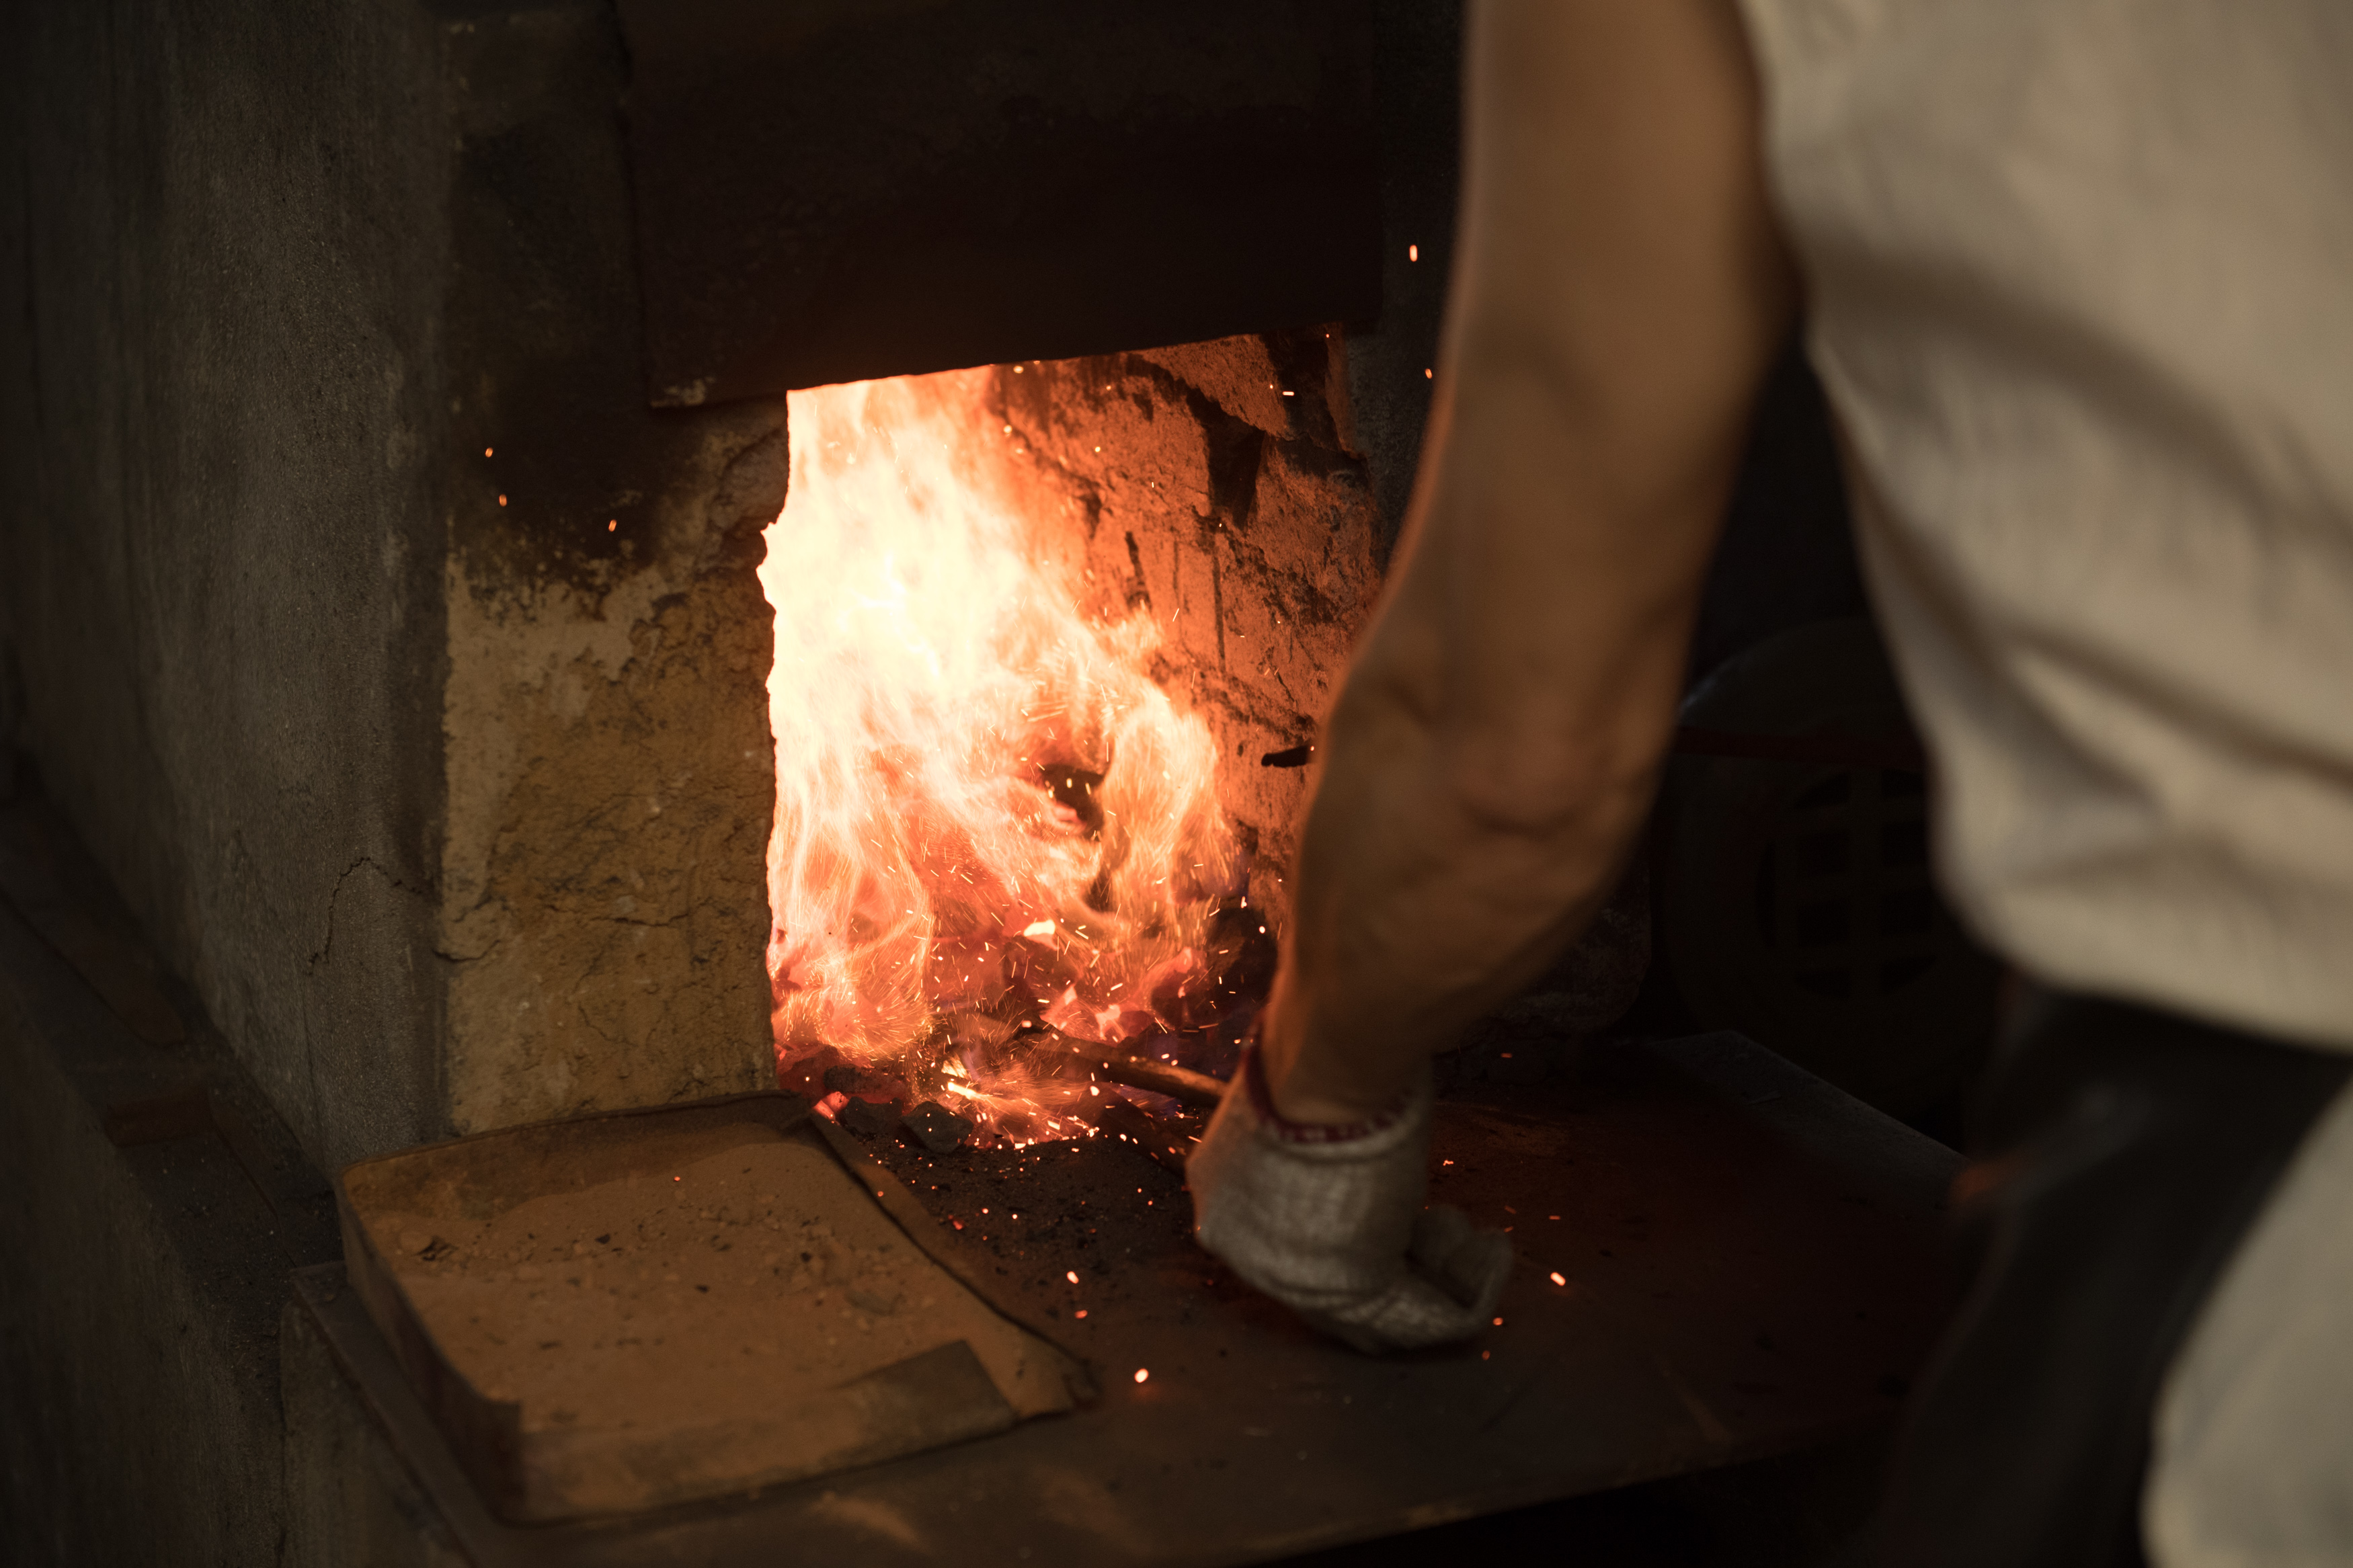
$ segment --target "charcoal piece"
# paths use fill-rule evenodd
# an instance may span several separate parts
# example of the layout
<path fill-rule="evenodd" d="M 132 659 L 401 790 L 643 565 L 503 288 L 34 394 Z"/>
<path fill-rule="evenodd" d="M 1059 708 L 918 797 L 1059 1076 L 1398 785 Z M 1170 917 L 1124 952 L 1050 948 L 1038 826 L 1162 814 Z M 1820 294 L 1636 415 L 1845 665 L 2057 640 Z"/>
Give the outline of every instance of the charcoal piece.
<path fill-rule="evenodd" d="M 1060 994 L 1082 976 L 1060 950 L 1025 937 L 1016 937 L 1005 943 L 1004 961 L 1009 993 L 998 1010 L 998 1016 L 1012 1020 Z M 1029 1007 L 1021 1008 L 1018 998 L 1029 998 Z"/>
<path fill-rule="evenodd" d="M 858 1100 L 902 1102 L 908 1098 L 907 1085 L 895 1075 L 850 1063 L 845 1063 L 827 1069 L 822 1078 L 827 1092 L 839 1092 Z"/>
<path fill-rule="evenodd" d="M 1154 989 L 1149 998 L 1155 1015 L 1171 1029 L 1181 1034 L 1208 1034 L 1230 1016 L 1256 1009 L 1267 998 L 1279 962 L 1279 945 L 1266 928 L 1265 914 L 1240 900 L 1221 900 L 1210 914 L 1204 931 L 1200 967 L 1171 975 Z"/>
<path fill-rule="evenodd" d="M 1220 1011 L 1240 1003 L 1263 1003 L 1269 993 L 1280 961 L 1279 944 L 1267 929 L 1264 912 L 1240 902 L 1221 902 L 1210 916 L 1202 955 Z"/>
<path fill-rule="evenodd" d="M 871 1139 L 889 1132 L 898 1122 L 899 1117 L 896 1106 L 851 1097 L 835 1114 L 837 1123 L 859 1137 Z"/>
<path fill-rule="evenodd" d="M 813 1100 L 822 1098 L 829 1089 L 825 1080 L 828 1074 L 839 1068 L 854 1065 L 838 1049 L 830 1046 L 819 1046 L 780 1065 L 777 1075 L 778 1088 Z"/>
<path fill-rule="evenodd" d="M 1192 968 L 1166 975 L 1149 994 L 1150 1005 L 1155 1016 L 1167 1029 L 1180 1032 L 1205 1028 L 1214 1021 L 1219 1007 L 1212 979 L 1205 969 Z"/>
<path fill-rule="evenodd" d="M 1096 794 L 1105 775 L 1068 763 L 1055 763 L 1039 766 L 1039 775 L 1059 807 L 1092 838 L 1100 836 L 1104 821 L 1103 811 Z"/>
<path fill-rule="evenodd" d="M 951 1113 L 934 1101 L 925 1100 L 913 1108 L 899 1122 L 902 1138 L 935 1154 L 945 1153 L 960 1146 L 970 1136 L 975 1125 L 972 1121 Z"/>

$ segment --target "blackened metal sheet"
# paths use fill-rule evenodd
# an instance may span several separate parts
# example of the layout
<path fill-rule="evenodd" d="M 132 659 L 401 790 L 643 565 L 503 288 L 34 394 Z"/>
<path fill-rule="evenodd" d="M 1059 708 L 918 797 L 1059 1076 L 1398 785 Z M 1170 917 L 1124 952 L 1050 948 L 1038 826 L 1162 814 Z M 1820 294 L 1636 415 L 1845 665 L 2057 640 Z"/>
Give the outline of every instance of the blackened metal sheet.
<path fill-rule="evenodd" d="M 301 1277 L 302 1298 L 478 1564 L 902 1563 L 1211 1564 L 1250 1562 L 1809 1446 L 1873 1426 L 1891 1415 L 1944 1317 L 1940 1209 L 1958 1158 L 1736 1036 L 1719 1035 L 1606 1053 L 1568 1081 L 1500 1105 L 1451 1104 L 1440 1111 L 1435 1194 L 1512 1231 L 1521 1263 L 1494 1329 L 1477 1345 L 1378 1361 L 1308 1335 L 1271 1305 L 1219 1284 L 1208 1260 L 1183 1245 L 1126 1261 L 1121 1309 L 1094 1313 L 1069 1342 L 1094 1359 L 1106 1393 L 1095 1406 L 991 1437 L 724 1506 L 605 1526 L 503 1530 L 472 1496 L 333 1268 Z"/>
<path fill-rule="evenodd" d="M 1165 0 L 1110 5 L 1096 0 L 872 0 L 783 5 L 771 0 L 619 0 L 631 60 L 627 110 L 652 399 L 688 405 L 881 374 L 1115 351 L 1374 315 L 1379 300 L 1379 211 L 1369 104 L 1367 9 L 1348 0 Z"/>

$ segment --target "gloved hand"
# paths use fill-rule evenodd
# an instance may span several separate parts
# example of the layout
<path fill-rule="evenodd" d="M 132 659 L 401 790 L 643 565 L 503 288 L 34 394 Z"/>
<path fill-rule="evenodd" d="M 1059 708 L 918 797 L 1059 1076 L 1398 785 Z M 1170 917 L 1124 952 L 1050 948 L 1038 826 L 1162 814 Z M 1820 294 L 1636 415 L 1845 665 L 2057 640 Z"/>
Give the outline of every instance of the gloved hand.
<path fill-rule="evenodd" d="M 1452 1206 L 1423 1207 L 1433 1098 L 1427 1068 L 1407 1098 L 1388 1116 L 1354 1127 L 1328 1128 L 1290 1123 L 1276 1114 L 1254 1044 L 1187 1164 L 1198 1242 L 1257 1288 L 1291 1307 L 1312 1325 L 1370 1353 L 1467 1339 L 1488 1323 L 1509 1272 L 1511 1246 L 1500 1233 L 1478 1231 Z"/>

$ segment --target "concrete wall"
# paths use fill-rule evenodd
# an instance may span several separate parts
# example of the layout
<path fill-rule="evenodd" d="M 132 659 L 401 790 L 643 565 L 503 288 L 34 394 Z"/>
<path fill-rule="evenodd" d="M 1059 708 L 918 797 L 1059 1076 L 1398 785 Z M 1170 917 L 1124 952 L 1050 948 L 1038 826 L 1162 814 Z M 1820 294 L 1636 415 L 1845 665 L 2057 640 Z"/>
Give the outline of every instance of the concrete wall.
<path fill-rule="evenodd" d="M 177 967 L 193 975 L 259 1079 L 319 1149 L 335 1153 L 426 1137 L 438 1126 L 430 914 L 438 763 L 439 547 L 425 432 L 438 425 L 436 302 L 443 268 L 437 164 L 400 150 L 437 137 L 432 28 L 406 7 L 359 5 L 313 12 L 241 0 L 202 5 L 101 2 L 14 5 L 5 45 L 13 199 L 6 200 L 5 491 L 0 494 L 0 625 L 24 673 L 26 743 Z"/>
<path fill-rule="evenodd" d="M 47 889 L 43 930 L 67 907 L 90 934 L 138 973 L 153 973 L 134 921 L 38 801 L 0 799 L 0 1563 L 76 1564 L 447 1565 L 460 1561 L 438 1520 L 288 1292 L 288 1268 L 333 1260 L 339 1238 L 328 1188 L 185 987 L 165 977 L 157 989 L 185 1022 L 185 1037 L 167 1047 L 144 1043 L 17 911 L 13 899 L 35 882 Z"/>
<path fill-rule="evenodd" d="M 464 1128 L 753 1085 L 764 1072 L 765 620 L 750 558 L 784 491 L 780 405 L 659 416 L 644 406 L 619 115 L 625 61 L 608 12 L 586 1 L 524 10 L 377 0 L 308 8 L 245 0 L 37 0 L 7 9 L 0 89 L 13 157 L 0 179 L 0 635 L 23 677 L 22 743 L 174 967 L 190 975 L 242 1058 L 322 1166 Z"/>
<path fill-rule="evenodd" d="M 239 1087 L 216 1037 L 202 1027 L 173 1052 L 142 1046 L 52 950 L 0 901 L 0 1563 L 251 1563 L 274 1558 L 282 1519 L 278 1319 L 289 1263 L 277 1218 L 223 1139 L 209 1133 L 117 1148 L 103 1132 L 105 1108 L 176 1087 L 217 1083 L 234 1100 Z"/>

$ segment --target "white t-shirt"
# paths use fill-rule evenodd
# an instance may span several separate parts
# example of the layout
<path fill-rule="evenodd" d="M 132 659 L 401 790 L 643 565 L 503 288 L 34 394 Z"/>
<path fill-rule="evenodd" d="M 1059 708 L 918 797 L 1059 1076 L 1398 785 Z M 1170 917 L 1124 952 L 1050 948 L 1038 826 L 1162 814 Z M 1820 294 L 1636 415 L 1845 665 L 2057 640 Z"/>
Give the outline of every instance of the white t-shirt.
<path fill-rule="evenodd" d="M 1897 663 L 1937 763 L 1939 870 L 1963 916 L 2011 961 L 2040 978 L 2328 1047 L 2353 1049 L 2353 0 L 1742 0 L 1766 90 L 1768 180 L 1810 289 L 1810 346 L 1840 423 L 1857 499 L 1859 543 Z M 2313 1568 L 2353 1558 L 2353 1093 L 2326 1116 L 2213 1294 L 2168 1376 L 2143 1506 L 2150 1551 L 2163 1568 Z"/>
<path fill-rule="evenodd" d="M 2353 1049 L 2353 0 L 1743 0 L 1766 90 L 1768 180 L 1808 285 L 1811 351 L 1841 426 L 1857 499 L 1859 544 L 1897 664 L 1937 764 L 1937 865 L 1962 917 L 2019 967 L 2044 980 L 2330 1047 Z"/>

